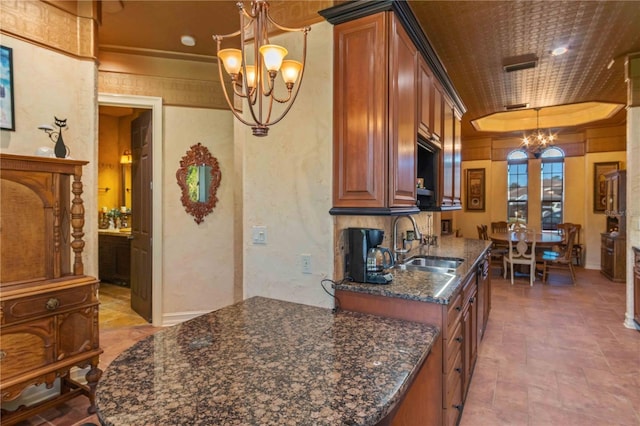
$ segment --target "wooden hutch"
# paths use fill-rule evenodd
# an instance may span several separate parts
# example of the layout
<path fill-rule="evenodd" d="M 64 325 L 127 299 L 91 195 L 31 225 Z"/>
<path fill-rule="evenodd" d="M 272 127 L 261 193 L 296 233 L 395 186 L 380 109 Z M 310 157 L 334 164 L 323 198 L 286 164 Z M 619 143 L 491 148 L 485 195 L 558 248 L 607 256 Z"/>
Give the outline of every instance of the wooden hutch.
<path fill-rule="evenodd" d="M 0 391 L 2 404 L 2 425 L 14 424 L 79 395 L 86 395 L 90 400 L 89 413 L 95 412 L 95 388 L 102 372 L 98 367 L 99 357 L 102 351 L 99 345 L 98 302 L 98 280 L 85 274 L 82 260 L 84 215 L 82 177 L 82 167 L 88 162 L 54 158 L 23 156 L 0 153 Z M 28 386 L 44 384 L 50 389 L 59 378 L 60 393 L 38 404 L 8 409 L 3 408 L 17 399 Z M 87 368 L 86 385 L 70 378 L 73 367 Z"/>
<path fill-rule="evenodd" d="M 612 281 L 621 282 L 626 281 L 626 193 L 626 170 L 617 170 L 605 174 L 606 188 L 606 207 L 605 214 L 608 216 L 606 232 L 601 234 L 601 273 Z"/>

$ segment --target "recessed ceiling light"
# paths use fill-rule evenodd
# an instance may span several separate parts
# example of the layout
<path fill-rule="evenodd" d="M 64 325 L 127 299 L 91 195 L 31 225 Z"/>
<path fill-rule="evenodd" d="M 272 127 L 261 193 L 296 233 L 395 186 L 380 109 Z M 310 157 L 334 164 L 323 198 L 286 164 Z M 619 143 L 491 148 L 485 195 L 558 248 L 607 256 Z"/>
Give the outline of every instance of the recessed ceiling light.
<path fill-rule="evenodd" d="M 181 37 L 181 43 L 186 46 L 193 47 L 191 46 L 195 46 L 196 42 L 194 38 L 194 37 L 188 35 L 184 35 L 182 36 Z"/>
<path fill-rule="evenodd" d="M 551 53 L 554 56 L 559 56 L 565 54 L 568 50 L 568 48 L 564 46 L 560 46 L 562 47 L 558 47 L 552 50 Z"/>

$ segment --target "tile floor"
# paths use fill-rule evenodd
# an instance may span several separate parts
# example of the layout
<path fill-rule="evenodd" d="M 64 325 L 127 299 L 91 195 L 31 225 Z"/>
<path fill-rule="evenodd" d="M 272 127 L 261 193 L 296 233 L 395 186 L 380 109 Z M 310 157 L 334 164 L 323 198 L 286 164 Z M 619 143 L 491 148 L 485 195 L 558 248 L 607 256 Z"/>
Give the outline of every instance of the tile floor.
<path fill-rule="evenodd" d="M 583 426 L 640 425 L 640 332 L 624 328 L 622 324 L 625 307 L 625 284 L 609 282 L 596 271 L 578 268 L 577 286 L 571 286 L 568 275 L 552 274 L 545 286 L 538 281 L 530 288 L 528 278 L 518 278 L 512 287 L 508 281 L 493 275 L 492 309 L 484 339 L 480 347 L 478 359 L 460 425 L 467 426 L 523 425 L 530 426 Z M 134 322 L 121 321 L 113 308 L 127 306 L 126 302 L 110 300 L 107 289 L 103 289 L 101 297 L 101 345 L 105 352 L 100 363 L 103 369 L 124 349 L 157 330 L 145 323 L 129 317 L 130 311 L 121 314 Z M 97 416 L 86 416 L 86 398 L 77 398 L 71 402 L 23 422 L 20 426 L 44 425 L 79 426 L 89 423 L 98 424 Z"/>

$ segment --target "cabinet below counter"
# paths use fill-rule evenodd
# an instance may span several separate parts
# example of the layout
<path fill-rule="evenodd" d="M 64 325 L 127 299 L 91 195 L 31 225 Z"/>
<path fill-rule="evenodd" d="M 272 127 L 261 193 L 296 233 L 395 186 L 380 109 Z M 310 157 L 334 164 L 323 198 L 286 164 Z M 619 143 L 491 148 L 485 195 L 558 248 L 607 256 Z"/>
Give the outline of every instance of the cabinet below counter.
<path fill-rule="evenodd" d="M 131 232 L 122 232 L 118 230 L 113 231 L 109 230 L 100 230 L 98 238 L 99 244 L 99 278 L 101 281 L 113 283 L 130 287 L 130 260 L 131 252 L 130 248 Z"/>
<path fill-rule="evenodd" d="M 465 259 L 458 269 L 456 275 L 442 273 L 396 269 L 390 270 L 395 279 L 388 285 L 345 283 L 335 286 L 337 302 L 342 310 L 365 313 L 434 325 L 441 329 L 442 342 L 440 358 L 442 363 L 437 373 L 441 376 L 441 417 L 443 426 L 452 426 L 458 424 L 477 358 L 477 350 L 485 330 L 491 306 L 491 279 L 489 269 L 491 242 L 479 240 L 456 238 L 447 238 L 437 247 L 427 247 L 420 249 L 429 253 L 414 253 L 445 257 L 454 257 Z"/>
<path fill-rule="evenodd" d="M 327 309 L 259 297 L 252 298 L 157 332 L 128 349 L 109 365 L 98 385 L 96 399 L 99 420 L 103 425 L 162 424 L 206 425 L 219 424 L 283 425 L 288 424 L 340 425 L 428 425 L 430 413 L 424 411 L 434 399 L 428 394 L 439 387 L 428 382 L 428 378 L 436 378 L 440 360 L 430 355 L 441 342 L 438 328 L 429 325 L 351 312 L 333 312 Z"/>

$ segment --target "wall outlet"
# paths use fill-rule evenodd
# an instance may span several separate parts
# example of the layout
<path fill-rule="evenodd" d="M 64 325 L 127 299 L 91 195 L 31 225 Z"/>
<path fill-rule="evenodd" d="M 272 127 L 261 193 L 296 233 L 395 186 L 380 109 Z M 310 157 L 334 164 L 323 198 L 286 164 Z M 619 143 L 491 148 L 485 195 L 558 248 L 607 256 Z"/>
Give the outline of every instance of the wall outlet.
<path fill-rule="evenodd" d="M 311 268 L 311 255 L 309 254 L 301 254 L 301 263 L 302 273 L 305 274 L 310 274 L 312 273 Z"/>
<path fill-rule="evenodd" d="M 267 244 L 267 227 L 265 226 L 253 226 L 252 231 L 252 243 L 255 244 L 261 244 L 263 245 Z"/>

